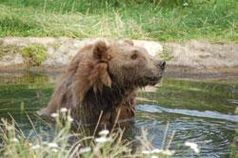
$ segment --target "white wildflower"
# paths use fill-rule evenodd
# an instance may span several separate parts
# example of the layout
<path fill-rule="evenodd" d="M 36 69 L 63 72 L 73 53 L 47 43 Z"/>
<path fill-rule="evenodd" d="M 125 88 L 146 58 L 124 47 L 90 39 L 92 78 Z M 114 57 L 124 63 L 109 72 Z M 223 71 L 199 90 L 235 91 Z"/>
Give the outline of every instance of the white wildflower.
<path fill-rule="evenodd" d="M 143 149 L 142 154 L 146 154 L 147 155 L 152 154 L 152 151 L 150 150 L 144 150 Z"/>
<path fill-rule="evenodd" d="M 10 130 L 14 130 L 15 129 L 14 126 L 7 126 L 6 129 L 10 131 Z"/>
<path fill-rule="evenodd" d="M 52 112 L 51 117 L 55 118 L 59 116 L 58 115 L 57 113 L 53 113 Z"/>
<path fill-rule="evenodd" d="M 188 3 L 186 2 L 184 3 L 183 4 L 184 7 L 188 6 Z"/>
<path fill-rule="evenodd" d="M 100 143 L 111 142 L 113 140 L 109 137 L 106 137 L 102 136 L 104 137 L 95 138 L 95 142 Z"/>
<path fill-rule="evenodd" d="M 48 146 L 52 148 L 58 148 L 58 144 L 54 143 L 48 143 Z"/>
<path fill-rule="evenodd" d="M 80 154 L 84 153 L 89 152 L 91 151 L 91 147 L 83 147 L 85 148 L 80 148 L 79 151 Z"/>
<path fill-rule="evenodd" d="M 176 152 L 169 150 L 164 150 L 158 149 L 155 149 L 151 150 L 145 150 L 141 152 L 144 154 L 148 154 L 146 155 L 155 154 L 159 154 L 160 153 L 164 155 L 170 156 L 174 154 Z"/>
<path fill-rule="evenodd" d="M 33 146 L 30 148 L 34 150 L 36 149 L 39 149 L 41 146 L 38 144 Z"/>
<path fill-rule="evenodd" d="M 154 149 L 153 148 L 152 153 L 160 153 L 164 150 L 158 149 Z"/>
<path fill-rule="evenodd" d="M 73 118 L 70 116 L 68 116 L 67 119 L 69 122 L 73 122 Z"/>
<path fill-rule="evenodd" d="M 109 134 L 109 130 L 105 129 L 101 131 L 100 130 L 99 135 L 103 136 L 107 136 Z"/>
<path fill-rule="evenodd" d="M 187 146 L 191 148 L 195 153 L 199 153 L 200 151 L 200 149 L 199 149 L 197 144 L 192 142 L 185 142 L 185 146 Z"/>
<path fill-rule="evenodd" d="M 18 143 L 20 141 L 16 138 L 14 138 L 10 139 L 11 142 Z"/>
<path fill-rule="evenodd" d="M 51 150 L 51 151 L 56 153 L 57 151 L 58 153 L 58 149 L 54 148 L 52 149 Z"/>
<path fill-rule="evenodd" d="M 64 113 L 68 111 L 68 109 L 66 108 L 62 108 L 61 107 L 60 112 Z"/>
<path fill-rule="evenodd" d="M 47 141 L 43 141 L 42 143 L 43 145 L 47 145 L 49 143 Z"/>
<path fill-rule="evenodd" d="M 162 149 L 161 154 L 169 156 L 171 156 L 176 152 L 171 150 L 166 149 L 168 150 L 163 150 Z"/>

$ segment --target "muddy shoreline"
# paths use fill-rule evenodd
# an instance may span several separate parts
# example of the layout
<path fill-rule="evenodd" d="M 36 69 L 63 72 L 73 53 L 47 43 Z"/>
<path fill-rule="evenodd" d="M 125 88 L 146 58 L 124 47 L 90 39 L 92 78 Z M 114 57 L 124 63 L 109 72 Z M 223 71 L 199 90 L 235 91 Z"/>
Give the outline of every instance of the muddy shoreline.
<path fill-rule="evenodd" d="M 165 76 L 176 78 L 201 79 L 238 78 L 238 44 L 234 43 L 212 43 L 205 41 L 189 41 L 181 43 L 177 42 L 178 43 L 163 43 L 155 41 L 133 40 L 134 44 L 144 47 L 150 54 L 156 58 L 166 60 L 167 62 L 167 67 Z M 49 74 L 62 73 L 65 69 L 73 57 L 81 47 L 88 43 L 91 43 L 98 39 L 83 39 L 55 38 L 43 38 L 25 37 L 27 38 L 19 37 L 8 37 L 4 38 L 0 38 L 0 73 L 17 73 L 21 72 L 44 73 Z M 30 65 L 29 64 L 22 54 L 23 49 L 33 45 L 41 46 L 45 48 L 46 57 L 38 66 Z M 30 53 L 36 49 L 30 50 Z M 39 52 L 33 52 L 36 54 Z"/>
<path fill-rule="evenodd" d="M 227 68 L 223 68 L 203 69 L 198 69 L 189 67 L 179 66 L 174 66 L 168 65 L 166 69 L 165 76 L 165 77 L 181 79 L 205 80 L 214 79 L 218 80 L 221 79 L 228 79 L 226 80 L 233 79 L 237 79 L 238 77 L 238 67 Z M 62 67 L 17 67 L 13 66 L 11 67 L 0 67 L 0 74 L 3 75 L 12 75 L 20 73 L 20 74 L 27 73 L 45 74 L 51 76 L 59 75 L 64 73 L 66 66 Z"/>

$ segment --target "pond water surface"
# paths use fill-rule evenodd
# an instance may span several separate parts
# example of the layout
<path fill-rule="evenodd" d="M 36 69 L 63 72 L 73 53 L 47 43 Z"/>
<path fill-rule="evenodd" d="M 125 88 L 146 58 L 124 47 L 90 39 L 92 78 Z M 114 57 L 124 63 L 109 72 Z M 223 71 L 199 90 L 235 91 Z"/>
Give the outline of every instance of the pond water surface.
<path fill-rule="evenodd" d="M 135 124 L 136 129 L 146 129 L 148 133 L 148 138 L 154 147 L 160 148 L 169 140 L 164 140 L 164 134 L 168 125 L 167 139 L 174 133 L 174 136 L 170 145 L 170 149 L 177 151 L 173 157 L 204 157 L 208 158 L 223 157 L 229 157 L 230 150 L 230 146 L 233 140 L 238 121 L 238 116 L 234 114 L 235 109 L 238 105 L 238 78 L 230 80 L 217 80 L 195 81 L 164 78 L 162 86 L 149 92 L 141 91 L 139 94 L 136 119 Z M 49 129 L 44 127 L 39 118 L 34 113 L 47 104 L 56 82 L 57 75 L 52 74 L 48 75 L 33 73 L 15 73 L 13 74 L 5 73 L 0 74 L 0 117 L 5 118 L 13 117 L 17 122 L 19 127 L 27 134 L 32 133 L 32 126 L 26 116 L 28 113 L 37 129 L 48 131 Z M 198 143 L 201 153 L 197 154 L 183 144 L 187 141 Z"/>

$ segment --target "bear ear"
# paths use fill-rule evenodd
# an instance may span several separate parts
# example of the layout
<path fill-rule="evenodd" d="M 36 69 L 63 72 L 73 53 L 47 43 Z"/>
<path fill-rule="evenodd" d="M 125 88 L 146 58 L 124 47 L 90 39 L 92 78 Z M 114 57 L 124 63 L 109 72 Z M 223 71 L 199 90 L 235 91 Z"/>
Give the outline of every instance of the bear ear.
<path fill-rule="evenodd" d="M 132 46 L 134 46 L 134 42 L 131 40 L 124 40 L 124 43 L 128 44 Z"/>
<path fill-rule="evenodd" d="M 93 57 L 98 60 L 101 61 L 105 62 L 106 61 L 110 60 L 111 57 L 109 56 L 107 52 L 108 48 L 107 44 L 103 41 L 97 41 L 94 46 L 93 51 Z"/>

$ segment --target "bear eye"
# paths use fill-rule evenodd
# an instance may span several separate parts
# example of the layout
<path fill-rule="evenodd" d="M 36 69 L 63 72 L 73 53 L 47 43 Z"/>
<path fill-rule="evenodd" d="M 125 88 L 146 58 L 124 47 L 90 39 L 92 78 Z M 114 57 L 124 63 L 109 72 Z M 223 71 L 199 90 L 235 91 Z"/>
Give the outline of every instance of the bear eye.
<path fill-rule="evenodd" d="M 135 52 L 132 56 L 131 54 L 131 59 L 135 60 L 138 56 Z"/>

